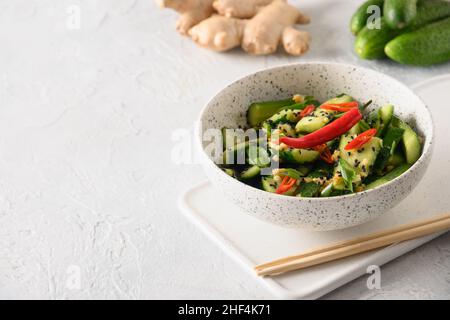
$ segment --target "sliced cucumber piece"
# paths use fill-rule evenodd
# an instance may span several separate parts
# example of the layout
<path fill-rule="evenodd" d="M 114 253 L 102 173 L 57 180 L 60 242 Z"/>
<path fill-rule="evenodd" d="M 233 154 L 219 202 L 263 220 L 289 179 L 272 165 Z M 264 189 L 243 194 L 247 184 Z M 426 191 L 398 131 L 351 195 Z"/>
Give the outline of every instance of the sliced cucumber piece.
<path fill-rule="evenodd" d="M 297 122 L 299 115 L 301 111 L 296 110 L 292 109 L 283 109 L 275 114 L 265 121 L 266 122 L 273 128 L 279 124 L 282 123 L 293 123 Z"/>
<path fill-rule="evenodd" d="M 275 193 L 279 185 L 275 180 L 273 176 L 263 176 L 261 180 L 262 189 L 268 192 Z M 295 195 L 295 194 L 297 190 L 297 186 L 295 185 L 290 189 L 282 195 L 292 196 Z"/>
<path fill-rule="evenodd" d="M 382 141 L 380 138 L 374 137 L 360 149 L 347 151 L 344 147 L 357 136 L 359 132 L 359 127 L 357 123 L 347 134 L 345 134 L 341 137 L 340 146 L 339 144 L 340 157 L 353 167 L 357 176 L 354 181 L 361 181 L 364 177 L 368 176 L 372 169 L 376 160 L 378 154 L 382 147 Z M 333 183 L 334 189 L 339 190 L 345 189 L 345 183 L 337 166 L 334 171 Z"/>
<path fill-rule="evenodd" d="M 337 112 L 335 111 L 323 109 L 319 107 L 315 110 L 311 116 L 307 116 L 302 118 L 297 124 L 295 128 L 296 132 L 305 133 L 310 133 L 315 131 L 321 128 L 327 124 L 332 120 L 334 116 Z M 344 94 L 340 95 L 327 101 L 323 104 L 334 104 L 350 102 L 355 101 L 351 96 Z"/>
<path fill-rule="evenodd" d="M 261 171 L 259 166 L 254 165 L 245 170 L 241 172 L 240 177 L 240 178 L 244 180 L 248 180 L 254 178 L 258 175 L 259 175 Z"/>
<path fill-rule="evenodd" d="M 391 104 L 389 104 L 384 106 L 379 109 L 380 125 L 379 129 L 377 133 L 377 136 L 382 136 L 386 131 L 393 117 L 394 111 L 394 106 Z"/>
<path fill-rule="evenodd" d="M 230 148 L 228 148 L 224 151 L 223 156 L 223 162 L 225 165 L 240 164 L 245 164 L 245 153 L 248 146 L 248 142 L 243 142 L 237 144 Z"/>
<path fill-rule="evenodd" d="M 279 157 L 282 162 L 300 164 L 310 163 L 316 161 L 319 156 L 320 155 L 318 151 L 306 149 L 300 149 L 288 148 L 290 149 L 285 149 L 279 150 Z"/>
<path fill-rule="evenodd" d="M 263 190 L 267 191 L 268 192 L 275 193 L 277 188 L 277 184 L 274 179 L 273 176 L 264 176 L 263 178 L 262 176 L 261 182 Z"/>
<path fill-rule="evenodd" d="M 291 98 L 288 99 L 272 101 L 256 102 L 251 104 L 247 112 L 247 120 L 250 126 L 253 127 L 257 126 L 265 120 L 267 119 L 277 112 L 282 107 L 294 104 L 296 102 Z"/>
<path fill-rule="evenodd" d="M 224 171 L 224 172 L 230 176 L 235 178 L 236 177 L 236 173 L 234 169 L 228 168 L 226 168 L 222 170 Z"/>
<path fill-rule="evenodd" d="M 415 163 L 419 158 L 421 154 L 421 146 L 420 141 L 415 131 L 407 124 L 400 119 L 398 122 L 399 127 L 405 130 L 403 134 L 403 138 L 402 139 L 406 158 L 406 162 L 411 165 Z"/>
<path fill-rule="evenodd" d="M 226 165 L 245 164 L 247 150 L 250 145 L 261 146 L 264 142 L 265 138 L 259 138 L 257 139 L 238 143 L 230 148 L 224 149 L 223 158 L 223 164 Z"/>
<path fill-rule="evenodd" d="M 350 102 L 354 101 L 353 97 L 350 96 L 344 93 L 343 93 L 333 98 L 328 100 L 323 104 L 334 104 Z"/>
<path fill-rule="evenodd" d="M 382 177 L 378 179 L 367 185 L 366 186 L 366 190 L 371 189 L 372 189 L 388 182 L 394 179 L 402 174 L 410 168 L 410 164 L 404 164 L 395 168 L 391 171 Z"/>
<path fill-rule="evenodd" d="M 321 128 L 330 122 L 336 112 L 319 108 L 314 111 L 312 115 L 304 117 L 296 124 L 295 128 L 296 132 L 306 133 L 310 133 L 315 131 Z"/>
<path fill-rule="evenodd" d="M 244 134 L 240 134 L 238 130 L 224 127 L 221 131 L 222 131 L 223 145 L 223 149 L 230 148 L 240 143 L 245 142 L 245 136 Z M 242 133 L 245 133 L 243 132 L 245 131 L 241 130 Z"/>
<path fill-rule="evenodd" d="M 326 197 L 330 196 L 333 190 L 333 183 L 328 184 L 321 192 L 320 195 L 322 197 Z"/>

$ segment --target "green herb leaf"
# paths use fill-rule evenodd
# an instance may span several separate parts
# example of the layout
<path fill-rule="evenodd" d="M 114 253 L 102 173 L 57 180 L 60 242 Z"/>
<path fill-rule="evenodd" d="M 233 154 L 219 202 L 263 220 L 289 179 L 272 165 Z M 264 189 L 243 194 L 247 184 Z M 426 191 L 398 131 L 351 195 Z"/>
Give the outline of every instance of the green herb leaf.
<path fill-rule="evenodd" d="M 302 183 L 300 186 L 300 190 L 298 195 L 302 197 L 313 197 L 317 196 L 320 190 L 321 186 L 320 184 L 313 182 L 309 182 L 305 183 Z"/>
<path fill-rule="evenodd" d="M 358 108 L 361 110 L 359 111 L 363 112 L 372 102 L 372 100 L 370 100 L 364 104 Z"/>
<path fill-rule="evenodd" d="M 358 124 L 359 126 L 360 131 L 363 132 L 367 131 L 367 130 L 371 129 L 371 128 L 367 122 L 363 120 L 360 120 Z"/>
<path fill-rule="evenodd" d="M 386 166 L 391 154 L 390 152 L 390 148 L 386 146 L 383 146 L 383 147 L 378 154 L 374 164 L 374 170 L 377 174 L 381 174 L 383 170 Z"/>
<path fill-rule="evenodd" d="M 338 169 L 341 173 L 347 189 L 353 192 L 353 181 L 356 175 L 355 171 L 353 169 L 348 163 L 348 162 L 341 158 L 338 165 L 339 167 Z"/>
<path fill-rule="evenodd" d="M 396 147 L 403 137 L 404 129 L 400 128 L 393 127 L 389 127 L 388 131 L 387 131 L 385 136 L 383 139 L 383 145 L 389 148 L 390 154 L 394 153 Z"/>
<path fill-rule="evenodd" d="M 379 130 L 381 123 L 381 122 L 378 111 L 374 111 L 370 113 L 368 117 L 368 123 L 370 126 L 371 127 L 376 129 Z"/>

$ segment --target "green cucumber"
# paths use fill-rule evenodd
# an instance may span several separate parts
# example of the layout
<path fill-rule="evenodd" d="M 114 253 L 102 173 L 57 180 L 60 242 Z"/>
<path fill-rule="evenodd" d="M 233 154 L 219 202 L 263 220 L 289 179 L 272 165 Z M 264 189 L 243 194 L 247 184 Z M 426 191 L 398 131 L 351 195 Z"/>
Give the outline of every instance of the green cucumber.
<path fill-rule="evenodd" d="M 263 176 L 261 180 L 262 189 L 268 192 L 275 193 L 277 188 L 277 184 L 274 179 L 273 176 Z"/>
<path fill-rule="evenodd" d="M 271 193 L 275 193 L 279 185 L 275 180 L 273 176 L 266 176 L 262 177 L 261 182 L 262 189 L 266 191 Z M 288 192 L 283 193 L 283 195 L 290 196 L 294 196 L 296 192 L 298 186 L 294 186 L 287 191 Z"/>
<path fill-rule="evenodd" d="M 387 104 L 379 109 L 379 114 L 381 122 L 380 123 L 380 127 L 377 133 L 377 136 L 382 136 L 386 131 L 393 117 L 394 111 L 394 106 L 391 104 Z"/>
<path fill-rule="evenodd" d="M 243 142 L 235 144 L 234 146 L 228 147 L 224 150 L 223 154 L 223 158 L 222 160 L 224 165 L 245 164 L 246 154 L 248 149 L 250 145 L 260 146 L 263 145 L 265 138 L 259 138 L 257 139 Z"/>
<path fill-rule="evenodd" d="M 354 98 L 344 93 L 342 93 L 337 96 L 324 102 L 324 104 L 332 104 L 345 103 L 354 101 Z"/>
<path fill-rule="evenodd" d="M 402 174 L 409 169 L 410 165 L 408 164 L 402 164 L 391 171 L 385 175 L 374 181 L 368 184 L 365 189 L 368 190 L 368 189 L 372 189 L 388 182 L 396 178 Z"/>
<path fill-rule="evenodd" d="M 223 127 L 221 131 L 222 131 L 223 145 L 223 149 L 226 150 L 227 148 L 231 148 L 240 143 L 245 142 L 245 135 L 243 130 L 239 131 L 239 130 Z"/>
<path fill-rule="evenodd" d="M 385 0 L 383 10 L 384 16 L 387 24 L 393 29 L 402 29 L 406 27 L 411 24 L 417 13 L 417 0 Z"/>
<path fill-rule="evenodd" d="M 383 6 L 384 0 L 368 0 L 361 5 L 354 14 L 351 19 L 350 25 L 350 29 L 353 34 L 357 36 L 358 32 L 366 26 L 367 20 L 370 16 L 371 15 L 368 11 L 369 7 L 372 6 L 378 6 L 381 10 Z"/>
<path fill-rule="evenodd" d="M 450 16 L 450 1 L 446 0 L 419 0 L 417 4 L 417 14 L 415 18 L 410 25 L 405 31 L 412 31 L 424 26 L 428 24 Z"/>
<path fill-rule="evenodd" d="M 254 165 L 245 170 L 241 172 L 240 177 L 240 178 L 244 180 L 248 180 L 254 178 L 258 175 L 260 174 L 261 170 L 259 166 Z"/>
<path fill-rule="evenodd" d="M 315 131 L 321 128 L 330 122 L 333 118 L 333 116 L 338 112 L 329 110 L 322 109 L 318 107 L 311 116 L 304 117 L 296 124 L 295 128 L 296 132 L 306 133 L 310 133 Z M 336 97 L 326 101 L 324 104 L 334 104 L 350 102 L 355 101 L 352 97 L 346 94 L 341 94 Z"/>
<path fill-rule="evenodd" d="M 321 128 L 330 122 L 333 118 L 333 117 L 336 112 L 334 111 L 318 108 L 311 116 L 307 116 L 303 117 L 300 121 L 298 121 L 295 127 L 296 132 L 306 133 L 310 133 L 315 131 Z"/>
<path fill-rule="evenodd" d="M 440 0 L 418 0 L 417 14 L 416 17 L 408 28 L 403 30 L 392 29 L 386 23 L 385 18 L 381 18 L 380 23 L 380 29 L 369 29 L 365 26 L 358 34 L 354 48 L 359 57 L 363 59 L 375 59 L 384 58 L 386 55 L 384 49 L 387 43 L 399 35 L 408 32 L 415 30 L 430 23 L 450 16 L 450 1 Z"/>
<path fill-rule="evenodd" d="M 258 126 L 262 122 L 270 117 L 278 111 L 282 107 L 294 104 L 296 102 L 291 98 L 287 99 L 272 101 L 256 102 L 251 104 L 247 112 L 247 118 L 248 124 L 252 127 Z"/>
<path fill-rule="evenodd" d="M 235 178 L 236 177 L 236 173 L 234 169 L 230 168 L 224 168 L 223 171 L 230 176 Z"/>
<path fill-rule="evenodd" d="M 409 33 L 403 34 L 392 40 L 385 46 L 385 52 L 389 58 L 402 64 L 419 65 L 430 65 L 445 62 L 450 60 L 450 18 L 445 19 L 428 25 L 415 31 Z"/>
<path fill-rule="evenodd" d="M 386 56 L 384 50 L 385 45 L 391 40 L 401 33 L 401 31 L 395 29 L 391 29 L 386 23 L 385 18 L 380 18 L 379 23 L 381 28 L 368 29 L 370 28 L 365 27 L 359 32 L 354 45 L 354 49 L 358 56 L 363 59 L 378 59 L 382 58 Z"/>
<path fill-rule="evenodd" d="M 282 162 L 287 163 L 303 164 L 308 163 L 314 162 L 319 156 L 320 155 L 318 151 L 306 149 L 300 149 L 291 148 L 287 149 L 283 149 L 279 150 L 279 157 Z"/>
<path fill-rule="evenodd" d="M 403 141 L 404 151 L 406 158 L 406 162 L 411 165 L 415 163 L 419 158 L 421 154 L 421 144 L 417 134 L 410 126 L 399 119 L 398 124 L 399 128 L 404 130 L 402 141 Z"/>

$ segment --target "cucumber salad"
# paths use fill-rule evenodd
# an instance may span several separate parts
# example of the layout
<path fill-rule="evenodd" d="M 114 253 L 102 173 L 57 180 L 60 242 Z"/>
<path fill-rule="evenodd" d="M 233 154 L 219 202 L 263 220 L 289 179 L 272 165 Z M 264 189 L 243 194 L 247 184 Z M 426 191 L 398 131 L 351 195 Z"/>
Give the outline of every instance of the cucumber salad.
<path fill-rule="evenodd" d="M 297 95 L 285 100 L 256 102 L 249 106 L 247 114 L 248 129 L 259 133 L 256 137 L 243 134 L 243 129 L 222 128 L 223 150 L 220 166 L 227 174 L 245 183 L 269 192 L 288 196 L 307 197 L 329 197 L 355 193 L 374 188 L 399 176 L 418 160 L 421 154 L 422 144 L 421 139 L 412 127 L 395 115 L 394 105 L 389 104 L 376 108 L 367 108 L 372 102 L 360 103 L 347 94 L 343 94 L 322 103 L 311 96 Z"/>

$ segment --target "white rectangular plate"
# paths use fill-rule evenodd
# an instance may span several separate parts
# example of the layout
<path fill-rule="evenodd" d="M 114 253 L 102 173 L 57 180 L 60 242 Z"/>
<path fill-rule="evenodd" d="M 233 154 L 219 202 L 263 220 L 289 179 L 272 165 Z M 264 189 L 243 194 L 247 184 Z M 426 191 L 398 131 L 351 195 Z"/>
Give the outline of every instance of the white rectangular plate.
<path fill-rule="evenodd" d="M 450 205 L 450 149 L 447 142 L 448 121 L 450 113 L 444 101 L 450 101 L 450 75 L 430 80 L 416 87 L 415 91 L 421 96 L 432 110 L 436 131 L 435 151 L 429 168 L 426 175 L 410 196 L 397 206 L 374 221 L 355 227 L 337 231 L 317 232 L 279 227 L 253 218 L 225 199 L 209 182 L 205 182 L 187 191 L 180 200 L 180 206 L 183 212 L 232 257 L 266 286 L 277 298 L 292 298 L 315 299 L 366 273 L 368 265 L 381 265 L 427 242 L 441 234 L 437 234 L 401 243 L 337 261 L 270 278 L 257 277 L 253 270 L 254 266 L 283 256 L 295 254 L 320 246 L 370 233 L 449 211 Z"/>

